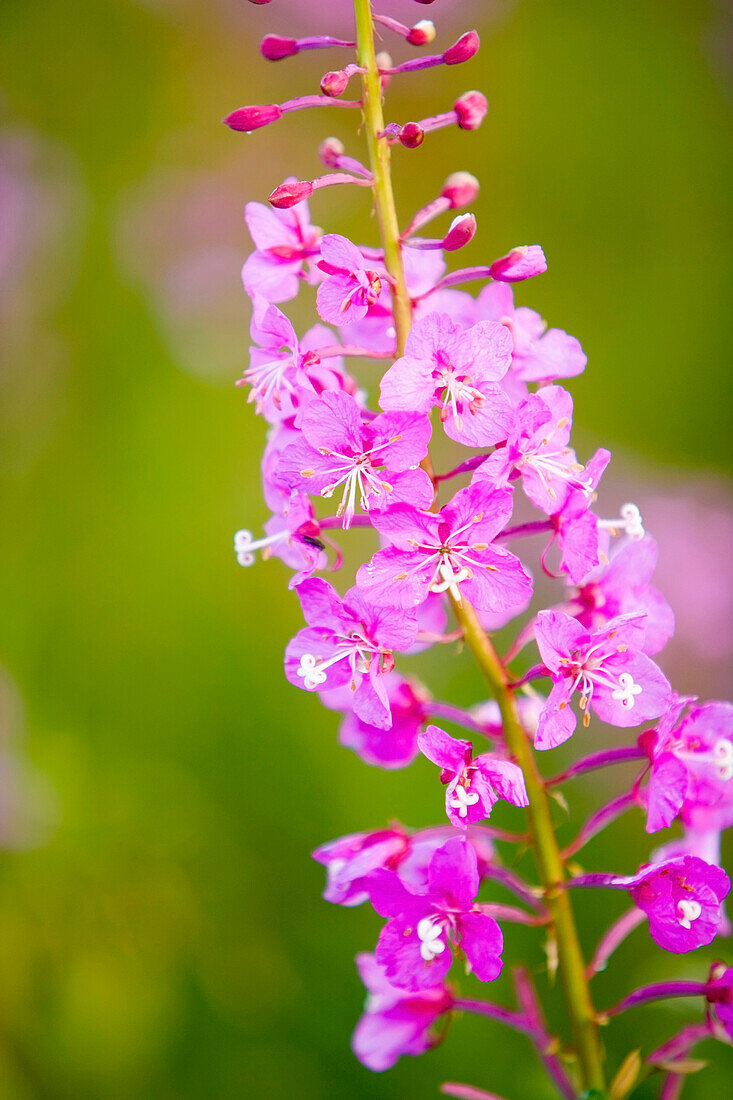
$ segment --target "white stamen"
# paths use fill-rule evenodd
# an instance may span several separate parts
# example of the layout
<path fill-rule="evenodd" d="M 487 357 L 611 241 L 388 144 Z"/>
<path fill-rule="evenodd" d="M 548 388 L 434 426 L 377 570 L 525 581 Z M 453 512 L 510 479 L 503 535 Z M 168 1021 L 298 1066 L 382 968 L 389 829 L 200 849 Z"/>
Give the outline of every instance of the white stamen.
<path fill-rule="evenodd" d="M 692 921 L 696 920 L 701 916 L 702 910 L 701 906 L 697 901 L 682 899 L 677 904 L 678 922 L 684 929 L 690 929 Z"/>
<path fill-rule="evenodd" d="M 428 962 L 445 950 L 445 942 L 440 939 L 443 930 L 440 924 L 434 922 L 433 917 L 425 917 L 418 922 L 417 933 L 420 940 L 420 952 L 423 959 Z"/>
<path fill-rule="evenodd" d="M 618 680 L 619 687 L 611 693 L 614 700 L 619 701 L 622 707 L 628 710 L 633 709 L 635 702 L 635 696 L 642 694 L 642 687 L 634 682 L 633 677 L 628 673 L 624 672 L 619 675 Z"/>
<path fill-rule="evenodd" d="M 467 791 L 463 785 L 459 783 L 454 792 L 454 796 L 450 801 L 450 806 L 458 810 L 459 816 L 463 818 L 467 817 L 469 806 L 474 805 L 479 802 L 479 795 L 475 792 Z"/>

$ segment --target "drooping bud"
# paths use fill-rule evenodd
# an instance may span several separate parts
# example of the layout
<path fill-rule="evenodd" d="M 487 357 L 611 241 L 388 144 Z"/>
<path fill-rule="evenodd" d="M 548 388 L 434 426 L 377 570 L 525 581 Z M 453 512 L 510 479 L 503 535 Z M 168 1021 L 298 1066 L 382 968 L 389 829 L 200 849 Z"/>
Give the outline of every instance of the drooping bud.
<path fill-rule="evenodd" d="M 498 259 L 490 265 L 491 277 L 497 281 L 510 282 L 520 281 L 544 273 L 547 269 L 547 262 L 541 246 L 537 245 L 517 247 L 505 256 Z"/>
<path fill-rule="evenodd" d="M 319 157 L 323 164 L 329 167 L 335 168 L 339 167 L 340 158 L 344 155 L 345 148 L 342 142 L 336 137 L 329 137 L 324 140 L 319 147 L 318 153 Z"/>
<path fill-rule="evenodd" d="M 443 249 L 447 251 L 452 251 L 457 250 L 463 247 L 471 241 L 476 233 L 477 225 L 474 215 L 470 214 L 463 214 L 455 218 L 442 242 Z"/>
<path fill-rule="evenodd" d="M 479 181 L 471 173 L 460 171 L 451 174 L 446 180 L 440 195 L 448 200 L 451 208 L 458 209 L 473 203 L 478 196 L 480 188 Z"/>
<path fill-rule="evenodd" d="M 223 121 L 227 126 L 236 131 L 249 133 L 272 123 L 280 119 L 283 113 L 281 107 L 275 103 L 267 105 L 251 105 L 240 108 L 227 115 Z"/>
<path fill-rule="evenodd" d="M 481 92 L 473 90 L 465 93 L 457 99 L 454 105 L 459 127 L 466 130 L 473 130 L 478 128 L 483 121 L 488 111 L 488 102 L 486 98 Z"/>
<path fill-rule="evenodd" d="M 480 44 L 480 39 L 478 34 L 474 29 L 462 35 L 458 40 L 443 53 L 443 60 L 446 65 L 453 65 L 462 63 L 471 59 L 478 51 Z"/>
<path fill-rule="evenodd" d="M 436 36 L 436 30 L 434 24 L 429 20 L 421 20 L 414 25 L 408 32 L 406 36 L 406 41 L 410 44 L 417 47 L 428 45 L 433 42 Z"/>
<path fill-rule="evenodd" d="M 268 60 L 275 61 L 283 59 L 287 57 L 296 55 L 299 51 L 299 46 L 296 39 L 284 37 L 276 34 L 268 34 L 263 39 L 260 45 L 260 51 L 263 57 Z"/>
<path fill-rule="evenodd" d="M 313 186 L 311 182 L 305 181 L 288 181 L 275 188 L 268 198 L 271 205 L 279 209 L 287 209 L 310 197 L 313 192 Z"/>
<path fill-rule="evenodd" d="M 326 95 L 330 97 L 340 97 L 344 92 L 348 84 L 348 76 L 344 70 L 338 71 L 330 71 L 324 74 L 321 80 L 320 85 L 321 91 Z"/>
<path fill-rule="evenodd" d="M 425 135 L 425 130 L 417 123 L 413 122 L 409 122 L 401 127 L 399 134 L 399 140 L 404 147 L 409 148 L 417 148 L 423 143 Z"/>

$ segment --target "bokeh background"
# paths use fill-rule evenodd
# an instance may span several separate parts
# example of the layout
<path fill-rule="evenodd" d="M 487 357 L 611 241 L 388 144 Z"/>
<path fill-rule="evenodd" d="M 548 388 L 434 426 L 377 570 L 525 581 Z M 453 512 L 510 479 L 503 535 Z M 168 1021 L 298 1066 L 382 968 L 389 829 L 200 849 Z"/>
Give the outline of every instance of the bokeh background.
<path fill-rule="evenodd" d="M 263 430 L 233 384 L 246 362 L 248 312 L 238 273 L 249 244 L 242 217 L 245 200 L 264 197 L 286 174 L 314 175 L 318 138 L 334 132 L 359 149 L 344 113 L 299 115 L 251 137 L 231 133 L 218 122 L 233 107 L 311 91 L 332 59 L 310 55 L 274 66 L 258 59 L 256 43 L 266 30 L 337 31 L 348 21 L 348 0 L 277 0 L 265 8 L 234 0 L 4 0 L 0 8 L 0 424 L 0 608 L 0 1095 L 13 1099 L 430 1097 L 445 1078 L 473 1081 L 515 1100 L 549 1095 L 525 1043 L 497 1026 L 464 1019 L 439 1050 L 378 1077 L 360 1067 L 347 1046 L 363 997 L 351 958 L 374 943 L 380 921 L 365 909 L 344 911 L 321 901 L 322 874 L 308 853 L 326 839 L 398 817 L 416 827 L 440 817 L 431 767 L 388 774 L 369 769 L 336 742 L 337 718 L 283 681 L 280 655 L 300 616 L 279 561 L 241 571 L 231 552 L 232 531 L 266 519 L 257 478 Z M 444 132 L 396 158 L 402 217 L 430 198 L 448 172 L 462 167 L 480 176 L 479 235 L 465 259 L 484 262 L 527 240 L 544 244 L 551 270 L 518 295 L 581 339 L 591 359 L 588 373 L 574 384 L 580 452 L 608 443 L 617 455 L 604 495 L 607 515 L 633 498 L 662 546 L 660 581 L 678 612 L 679 633 L 663 659 L 679 690 L 715 697 L 728 692 L 731 660 L 729 303 L 731 298 L 731 5 L 723 0 L 564 0 L 441 0 L 430 9 L 384 0 L 386 12 L 435 18 L 445 44 L 473 23 L 482 33 L 482 51 L 469 67 L 393 81 L 389 114 L 402 121 L 440 111 L 468 86 L 485 89 L 492 109 L 480 133 Z M 598 983 L 598 1003 L 609 1004 L 638 980 L 701 975 L 713 954 L 664 958 L 639 930 Z M 631 871 L 648 852 L 638 814 L 587 849 L 586 866 Z M 615 1060 L 639 1040 L 660 1041 L 688 1016 L 685 1006 L 672 1004 L 615 1023 Z M 375 243 L 363 195 L 322 193 L 313 204 L 315 221 Z M 424 659 L 421 671 L 437 694 L 468 704 L 484 696 L 469 660 Z M 685 1096 L 726 1096 L 733 1064 L 729 1051 L 709 1049 L 717 1065 L 690 1081 Z M 579 899 L 587 946 L 624 903 L 590 892 Z M 536 937 L 510 931 L 508 957 L 526 956 L 544 986 Z M 575 821 L 603 798 L 605 779 L 570 791 Z"/>

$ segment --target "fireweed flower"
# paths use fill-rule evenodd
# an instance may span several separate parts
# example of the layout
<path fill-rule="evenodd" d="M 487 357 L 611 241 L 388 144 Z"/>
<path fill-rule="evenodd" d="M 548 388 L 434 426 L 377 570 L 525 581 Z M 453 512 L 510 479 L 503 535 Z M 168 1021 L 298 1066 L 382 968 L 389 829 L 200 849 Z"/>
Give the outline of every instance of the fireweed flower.
<path fill-rule="evenodd" d="M 492 542 L 511 516 L 511 490 L 496 490 L 484 483 L 460 490 L 439 513 L 428 513 L 406 504 L 397 505 L 387 511 L 373 516 L 373 525 L 391 545 L 375 554 L 370 563 L 359 567 L 356 584 L 365 590 L 365 595 L 379 605 L 412 608 L 423 602 L 431 592 L 450 591 L 458 601 L 464 594 L 476 608 L 497 614 L 522 604 L 531 593 L 531 581 L 517 557 Z"/>
<path fill-rule="evenodd" d="M 297 592 L 308 627 L 298 632 L 287 646 L 285 657 L 285 673 L 291 683 L 308 691 L 327 690 L 349 685 L 353 693 L 353 709 L 356 714 L 370 724 L 389 730 L 392 721 L 387 692 L 382 677 L 394 667 L 393 650 L 403 651 L 413 644 L 417 631 L 416 615 L 391 608 L 381 608 L 369 603 L 359 589 L 353 588 L 341 599 L 331 585 L 317 577 L 299 584 Z"/>
<path fill-rule="evenodd" d="M 464 829 L 469 825 L 489 817 L 494 804 L 502 798 L 517 806 L 527 806 L 528 802 L 523 773 L 517 765 L 493 754 L 487 753 L 474 757 L 471 742 L 453 738 L 438 726 L 430 725 L 418 737 L 418 745 L 422 753 L 441 769 L 441 781 L 447 784 L 445 800 L 447 816 L 454 826 Z"/>
<path fill-rule="evenodd" d="M 729 1040 L 733 1041 L 733 969 L 722 964 L 713 965 L 711 976 L 707 984 L 706 997 L 708 1004 L 712 1006 L 716 1017 L 725 1030 Z"/>
<path fill-rule="evenodd" d="M 294 494 L 287 499 L 280 514 L 275 514 L 264 524 L 264 535 L 257 540 L 249 529 L 241 529 L 234 535 L 234 549 L 238 564 L 244 567 L 252 566 L 256 560 L 256 552 L 260 552 L 263 558 L 274 556 L 279 558 L 295 572 L 289 586 L 294 587 L 318 570 L 324 569 L 329 561 L 325 546 L 321 539 L 320 527 L 315 519 L 309 500 L 304 494 Z"/>
<path fill-rule="evenodd" d="M 599 520 L 592 510 L 593 494 L 611 457 L 610 452 L 600 448 L 586 465 L 584 471 L 584 489 L 570 491 L 563 505 L 552 517 L 554 538 L 560 549 L 560 568 L 568 574 L 573 583 L 580 584 L 588 574 L 601 563 Z"/>
<path fill-rule="evenodd" d="M 511 426 L 511 405 L 498 383 L 506 373 L 511 363 L 511 340 L 504 326 L 497 323 L 480 323 L 465 332 L 445 314 L 431 314 L 414 325 L 407 340 L 405 356 L 397 360 L 382 378 L 380 405 L 384 410 L 413 409 L 426 413 L 436 406 L 441 409 L 441 418 L 446 432 L 452 439 L 470 446 L 491 445 L 505 438 Z"/>
<path fill-rule="evenodd" d="M 393 986 L 387 979 L 384 967 L 379 964 L 374 955 L 362 953 L 355 957 L 359 973 L 368 993 L 364 1013 L 358 1023 L 352 1037 L 352 1049 L 359 1060 L 369 1069 L 380 1072 L 392 1067 L 402 1055 L 420 1055 L 439 1042 L 439 1037 L 431 1031 L 436 1023 L 452 1007 L 453 995 L 443 983 L 411 993 Z"/>
<path fill-rule="evenodd" d="M 346 529 L 351 525 L 358 503 L 365 512 L 374 507 L 385 508 L 396 502 L 411 500 L 427 508 L 433 500 L 433 489 L 429 477 L 418 466 L 426 454 L 431 432 L 430 420 L 422 414 L 404 412 L 386 413 L 366 421 L 354 397 L 342 392 L 329 392 L 306 406 L 299 420 L 301 439 L 283 452 L 277 471 L 278 478 L 291 488 L 330 498 L 339 490 L 342 496 L 336 511 Z"/>
<path fill-rule="evenodd" d="M 380 264 L 381 271 L 376 269 L 373 262 L 367 262 L 361 252 L 347 239 L 335 234 L 326 234 L 321 241 L 321 257 L 317 266 L 327 276 L 317 290 L 317 309 L 323 320 L 338 325 L 348 325 L 363 318 L 366 314 L 370 305 L 374 305 L 378 300 L 386 273 Z"/>
<path fill-rule="evenodd" d="M 320 254 L 321 230 L 311 225 L 307 200 L 287 210 L 276 210 L 257 202 L 247 203 L 245 219 L 256 248 L 243 266 L 242 277 L 245 289 L 249 295 L 257 294 L 274 303 L 286 302 L 296 297 L 302 280 L 312 282 L 317 275 L 314 265 Z"/>
<path fill-rule="evenodd" d="M 553 688 L 540 717 L 535 740 L 536 747 L 542 749 L 555 747 L 569 738 L 575 730 L 577 719 L 570 705 L 574 693 L 579 692 L 584 724 L 589 725 L 591 710 L 603 721 L 619 727 L 635 726 L 663 714 L 671 695 L 670 685 L 657 666 L 642 651 L 644 639 L 644 614 L 621 616 L 611 621 L 600 631 L 591 634 L 577 621 L 562 612 L 541 611 L 536 619 L 535 634 L 542 659 L 553 681 Z"/>
<path fill-rule="evenodd" d="M 733 812 L 733 704 L 717 701 L 698 706 L 692 705 L 683 717 L 686 700 L 675 700 L 651 736 L 650 756 L 651 766 L 647 797 L 648 808 L 647 831 L 652 832 L 668 827 L 681 811 L 691 817 L 696 808 L 714 808 L 726 803 Z"/>
<path fill-rule="evenodd" d="M 477 860 L 473 847 L 461 839 L 451 839 L 436 851 L 430 862 L 426 893 L 414 893 L 406 888 L 395 873 L 387 871 L 375 872 L 370 883 L 370 902 L 380 916 L 390 918 L 380 935 L 376 950 L 376 960 L 384 969 L 387 980 L 398 988 L 413 991 L 430 988 L 442 982 L 451 967 L 452 959 L 451 943 L 460 947 L 469 967 L 481 981 L 494 981 L 502 969 L 503 938 L 497 922 L 473 903 L 480 887 Z"/>
<path fill-rule="evenodd" d="M 392 725 L 388 731 L 365 722 L 351 709 L 351 699 L 346 689 L 340 689 L 338 697 L 326 700 L 328 705 L 346 712 L 339 732 L 339 740 L 342 745 L 353 750 L 362 760 L 371 765 L 391 770 L 408 766 L 418 754 L 418 734 L 426 718 L 425 705 L 429 698 L 421 685 L 392 671 L 384 677 L 390 711 L 392 716 Z"/>

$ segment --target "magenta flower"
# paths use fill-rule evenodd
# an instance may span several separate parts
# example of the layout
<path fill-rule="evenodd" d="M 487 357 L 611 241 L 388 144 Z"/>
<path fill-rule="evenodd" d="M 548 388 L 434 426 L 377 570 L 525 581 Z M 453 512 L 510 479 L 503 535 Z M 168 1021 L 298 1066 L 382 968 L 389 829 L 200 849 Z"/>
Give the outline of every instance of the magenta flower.
<path fill-rule="evenodd" d="M 384 730 L 363 721 L 353 711 L 349 700 L 339 734 L 340 744 L 352 749 L 365 763 L 391 770 L 405 767 L 413 761 L 418 753 L 418 734 L 426 718 L 425 705 L 428 697 L 420 685 L 393 672 L 385 675 L 385 684 L 392 720 L 390 730 Z"/>
<path fill-rule="evenodd" d="M 658 945 L 671 952 L 684 953 L 710 944 L 716 935 L 721 921 L 721 903 L 730 890 L 730 880 L 723 870 L 694 856 L 686 856 L 643 868 L 625 884 L 631 887 L 633 902 L 648 915 L 651 936 Z"/>
<path fill-rule="evenodd" d="M 304 494 L 293 494 L 285 503 L 281 513 L 274 514 L 264 525 L 264 536 L 257 540 L 249 529 L 241 529 L 234 535 L 234 548 L 238 563 L 245 568 L 254 565 L 257 550 L 263 557 L 276 556 L 295 572 L 288 587 L 295 587 L 318 570 L 324 569 L 328 563 L 328 557 L 320 537 L 320 528 L 314 516 L 308 497 Z"/>
<path fill-rule="evenodd" d="M 387 980 L 398 988 L 414 991 L 433 987 L 441 983 L 450 969 L 452 958 L 451 943 L 460 946 L 470 968 L 481 981 L 494 981 L 501 972 L 503 941 L 501 930 L 494 919 L 486 914 L 473 902 L 480 888 L 476 854 L 470 843 L 460 839 L 451 839 L 435 852 L 429 866 L 427 891 L 419 894 L 408 890 L 394 872 L 376 871 L 370 882 L 371 904 L 381 916 L 390 918 L 380 935 L 376 950 L 376 960 L 384 969 Z"/>
<path fill-rule="evenodd" d="M 656 567 L 658 556 L 658 545 L 650 535 L 638 540 L 625 539 L 614 546 L 610 554 L 610 560 L 587 576 L 563 608 L 589 630 L 597 629 L 616 616 L 642 611 L 646 613 L 644 650 L 649 656 L 659 653 L 674 632 L 674 613 L 660 591 L 650 583 Z"/>
<path fill-rule="evenodd" d="M 723 964 L 715 964 L 711 971 L 711 976 L 707 984 L 706 997 L 708 1004 L 713 1006 L 715 1015 L 722 1026 L 729 1040 L 733 1042 L 733 968 L 727 967 Z"/>
<path fill-rule="evenodd" d="M 290 320 L 275 305 L 268 305 L 264 298 L 255 296 L 250 335 L 258 346 L 250 348 L 250 365 L 237 385 L 250 385 L 248 402 L 255 402 L 256 412 L 272 423 L 293 417 L 300 406 L 326 391 L 356 391 L 356 384 L 344 372 L 343 359 L 335 355 L 320 359 L 319 350 L 335 347 L 333 333 L 322 325 L 313 326 L 300 341 Z"/>
<path fill-rule="evenodd" d="M 548 386 L 531 395 L 519 405 L 514 415 L 514 422 L 505 444 L 497 448 L 474 474 L 476 480 L 487 478 L 500 487 L 521 476 L 524 490 L 531 501 L 550 516 L 561 509 L 572 491 L 576 491 L 590 499 L 592 487 L 583 476 L 584 468 L 577 461 L 574 451 L 568 445 L 572 423 L 573 405 L 571 397 L 561 386 Z"/>
<path fill-rule="evenodd" d="M 244 264 L 242 277 L 245 289 L 250 296 L 258 294 L 271 302 L 280 303 L 296 298 L 301 280 L 313 281 L 312 265 L 320 253 L 321 230 L 310 224 L 308 204 L 304 201 L 287 210 L 275 210 L 261 203 L 251 202 L 246 205 L 245 219 L 256 248 Z"/>
<path fill-rule="evenodd" d="M 648 812 L 646 830 L 652 832 L 668 827 L 680 812 L 689 822 L 696 810 L 720 807 L 725 802 L 729 811 L 733 808 L 733 704 L 717 701 L 698 706 L 691 706 L 685 716 L 681 717 L 689 700 L 682 698 L 674 701 L 659 723 L 651 745 L 651 771 L 647 794 Z"/>
<path fill-rule="evenodd" d="M 540 611 L 536 619 L 535 634 L 542 659 L 553 681 L 553 688 L 541 713 L 534 745 L 540 749 L 553 748 L 568 739 L 575 730 L 577 719 L 570 705 L 573 694 L 579 692 L 584 725 L 589 725 L 591 709 L 603 722 L 622 727 L 634 726 L 663 714 L 671 698 L 671 686 L 657 666 L 642 651 L 644 640 L 644 614 L 620 616 L 612 620 L 600 631 L 591 634 L 576 620 L 560 611 Z"/>
<path fill-rule="evenodd" d="M 402 1055 L 420 1055 L 436 1044 L 440 1038 L 431 1034 L 431 1029 L 440 1017 L 450 1010 L 454 999 L 450 990 L 442 984 L 413 993 L 408 993 L 390 984 L 383 968 L 372 954 L 363 953 L 355 957 L 359 973 L 368 993 L 365 1010 L 352 1036 L 352 1048 L 357 1058 L 369 1069 L 378 1072 L 391 1068 Z"/>
<path fill-rule="evenodd" d="M 494 282 L 483 288 L 477 300 L 477 308 L 480 317 L 505 324 L 513 337 L 512 374 L 524 383 L 553 381 L 576 376 L 583 372 L 587 363 L 587 359 L 578 340 L 560 329 L 554 328 L 548 329 L 542 317 L 533 310 L 526 307 L 515 307 L 512 288 L 504 282 Z"/>
<path fill-rule="evenodd" d="M 568 573 L 573 583 L 580 584 L 589 573 L 600 564 L 599 521 L 590 508 L 592 494 L 611 458 L 610 452 L 600 448 L 586 465 L 584 479 L 587 487 L 582 490 L 574 490 L 569 494 L 560 510 L 553 514 L 554 537 L 561 550 L 560 568 Z"/>
<path fill-rule="evenodd" d="M 407 339 L 405 356 L 397 360 L 382 378 L 380 405 L 385 410 L 414 410 L 426 413 L 436 406 L 441 407 L 441 418 L 447 435 L 458 442 L 478 447 L 494 444 L 506 438 L 512 424 L 511 406 L 499 383 L 511 365 L 511 339 L 505 327 L 495 322 L 480 322 L 466 331 L 444 314 L 432 313 L 415 323 Z"/>
<path fill-rule="evenodd" d="M 368 263 L 357 247 L 347 239 L 336 234 L 326 234 L 321 241 L 321 258 L 317 267 L 328 276 L 320 285 L 317 292 L 317 309 L 323 320 L 341 326 L 348 325 L 360 320 L 365 316 L 370 306 L 378 302 L 385 274 L 382 264 L 377 271 L 372 261 Z"/>
<path fill-rule="evenodd" d="M 347 835 L 325 844 L 313 851 L 312 858 L 327 868 L 327 883 L 323 895 L 324 899 L 331 903 L 346 906 L 360 905 L 369 898 L 368 884 L 369 876 L 377 869 L 394 868 L 408 853 L 410 840 L 407 831 L 400 826 L 373 832 Z"/>
<path fill-rule="evenodd" d="M 306 690 L 329 690 L 349 684 L 353 692 L 353 711 L 367 723 L 386 730 L 393 720 L 383 676 L 394 667 L 393 650 L 404 651 L 414 643 L 417 631 L 416 614 L 372 605 L 358 588 L 351 588 L 342 600 L 330 584 L 319 578 L 312 578 L 299 585 L 297 592 L 308 626 L 297 633 L 285 650 L 285 673 L 291 683 Z"/>
<path fill-rule="evenodd" d="M 429 477 L 418 465 L 426 454 L 431 432 L 429 418 L 418 413 L 400 412 L 386 413 L 366 421 L 355 398 L 343 392 L 325 392 L 320 400 L 311 400 L 298 421 L 302 436 L 283 452 L 277 471 L 278 478 L 291 488 L 330 498 L 337 489 L 344 487 L 336 515 L 343 516 L 344 529 L 352 523 L 358 501 L 365 512 L 375 507 L 383 509 L 396 502 L 410 500 L 427 508 L 433 501 L 433 488 Z"/>
<path fill-rule="evenodd" d="M 438 726 L 430 725 L 418 737 L 418 747 L 423 754 L 441 769 L 441 782 L 447 784 L 445 800 L 447 816 L 454 826 L 463 829 L 490 816 L 493 805 L 502 798 L 517 806 L 528 806 L 528 799 L 522 770 L 514 763 L 493 754 L 487 753 L 474 757 L 471 742 L 453 738 Z"/>
<path fill-rule="evenodd" d="M 461 489 L 439 513 L 427 513 L 404 503 L 373 516 L 373 524 L 391 545 L 375 554 L 370 562 L 360 567 L 357 573 L 357 585 L 369 591 L 369 597 L 378 604 L 404 608 L 417 607 L 432 592 L 449 591 L 460 601 L 462 591 L 477 609 L 497 614 L 521 605 L 531 595 L 532 583 L 517 557 L 491 543 L 511 516 L 512 495 L 509 489 L 494 490 L 487 482 Z"/>

